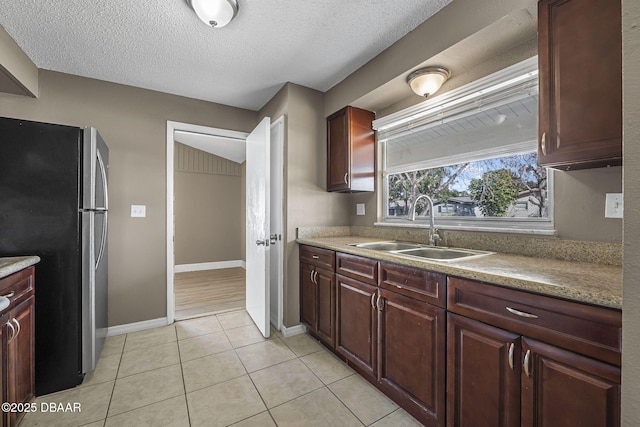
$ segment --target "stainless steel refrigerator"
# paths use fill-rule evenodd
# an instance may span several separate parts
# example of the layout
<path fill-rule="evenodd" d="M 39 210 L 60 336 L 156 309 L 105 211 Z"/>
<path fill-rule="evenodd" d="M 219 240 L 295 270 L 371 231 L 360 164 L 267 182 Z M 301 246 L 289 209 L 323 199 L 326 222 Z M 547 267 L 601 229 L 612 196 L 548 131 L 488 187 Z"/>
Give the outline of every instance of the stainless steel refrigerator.
<path fill-rule="evenodd" d="M 39 255 L 42 261 L 36 266 L 35 387 L 36 395 L 42 395 L 76 386 L 81 383 L 86 373 L 94 369 L 106 337 L 107 327 L 108 248 L 107 244 L 108 218 L 108 179 L 109 155 L 108 148 L 95 128 L 82 128 L 5 118 L 0 118 L 0 256 Z"/>

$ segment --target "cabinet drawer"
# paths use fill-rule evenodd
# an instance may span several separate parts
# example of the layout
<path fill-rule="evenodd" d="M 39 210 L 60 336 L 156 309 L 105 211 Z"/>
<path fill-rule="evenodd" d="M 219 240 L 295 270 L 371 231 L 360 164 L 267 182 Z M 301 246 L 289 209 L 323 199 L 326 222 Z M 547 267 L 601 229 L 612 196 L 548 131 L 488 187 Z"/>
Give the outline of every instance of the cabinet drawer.
<path fill-rule="evenodd" d="M 300 260 L 304 261 L 317 267 L 324 268 L 331 271 L 334 271 L 335 263 L 335 252 L 330 250 L 304 245 L 300 245 Z"/>
<path fill-rule="evenodd" d="M 371 285 L 377 286 L 378 272 L 378 262 L 375 260 L 358 256 L 341 253 L 336 253 L 336 273 L 358 280 Z"/>
<path fill-rule="evenodd" d="M 11 302 L 9 306 L 3 311 L 6 312 L 14 307 L 19 303 L 34 293 L 34 267 L 29 267 L 10 275 L 0 280 L 0 296 L 6 296 Z"/>
<path fill-rule="evenodd" d="M 501 287 L 449 276 L 448 283 L 447 310 L 508 330 L 553 344 L 619 366 L 621 362 L 621 311 L 588 305 Z"/>
<path fill-rule="evenodd" d="M 446 276 L 443 274 L 400 265 L 382 262 L 379 267 L 380 287 L 422 301 L 444 308 L 446 305 Z"/>

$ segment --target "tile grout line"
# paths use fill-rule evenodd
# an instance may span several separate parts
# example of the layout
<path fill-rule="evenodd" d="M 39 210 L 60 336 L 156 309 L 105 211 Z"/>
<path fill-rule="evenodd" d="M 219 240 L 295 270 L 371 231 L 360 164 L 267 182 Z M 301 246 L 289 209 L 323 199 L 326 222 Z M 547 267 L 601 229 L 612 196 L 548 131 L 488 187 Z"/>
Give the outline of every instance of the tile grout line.
<path fill-rule="evenodd" d="M 128 336 L 126 333 L 123 342 L 122 348 L 119 355 L 120 358 L 118 363 L 118 367 L 117 367 L 112 389 L 108 405 L 107 404 L 107 409 L 103 423 L 103 427 L 105 427 L 107 423 L 107 419 L 109 418 L 109 412 L 113 399 L 115 391 L 116 383 L 118 379 L 118 375 L 121 365 L 124 353 L 124 350 Z"/>
<path fill-rule="evenodd" d="M 174 329 L 176 337 L 176 345 L 178 349 L 178 357 L 180 368 L 182 381 L 183 385 L 182 390 L 183 388 L 183 395 L 187 412 L 187 418 L 189 426 L 191 427 L 192 423 L 191 422 L 191 416 L 189 408 L 189 405 L 187 397 L 186 385 L 184 376 L 184 372 L 182 359 L 182 355 L 180 349 L 180 340 L 178 336 L 178 331 L 177 324 L 179 321 L 174 323 Z"/>

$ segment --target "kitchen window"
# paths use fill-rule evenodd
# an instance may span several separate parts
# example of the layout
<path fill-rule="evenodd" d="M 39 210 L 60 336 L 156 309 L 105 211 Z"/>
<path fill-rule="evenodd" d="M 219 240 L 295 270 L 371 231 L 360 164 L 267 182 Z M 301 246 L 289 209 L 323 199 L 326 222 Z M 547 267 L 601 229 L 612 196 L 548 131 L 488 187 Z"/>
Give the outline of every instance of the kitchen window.
<path fill-rule="evenodd" d="M 411 224 L 410 219 L 415 208 L 415 224 L 424 223 L 430 216 L 428 205 L 423 197 L 414 208 L 414 201 L 422 194 L 427 194 L 433 200 L 435 221 L 439 228 L 521 232 L 545 234 L 553 234 L 552 170 L 537 166 L 538 77 L 536 56 L 458 89 L 451 91 L 410 108 L 374 121 L 382 157 L 382 225 Z"/>

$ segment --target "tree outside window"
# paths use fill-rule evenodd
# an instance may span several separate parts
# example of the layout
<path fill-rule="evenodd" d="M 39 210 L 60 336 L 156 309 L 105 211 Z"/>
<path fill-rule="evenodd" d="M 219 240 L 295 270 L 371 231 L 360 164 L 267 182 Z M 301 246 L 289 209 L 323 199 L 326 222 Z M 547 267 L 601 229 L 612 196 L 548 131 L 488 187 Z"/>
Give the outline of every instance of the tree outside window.
<path fill-rule="evenodd" d="M 397 173 L 388 176 L 388 217 L 407 217 L 417 197 L 422 194 L 428 194 L 434 201 L 434 216 L 449 217 L 515 217 L 548 218 L 547 179 L 547 169 L 537 166 L 537 157 L 535 152 L 528 153 L 420 170 Z M 421 199 L 416 207 L 416 217 L 427 215 L 428 205 Z"/>

